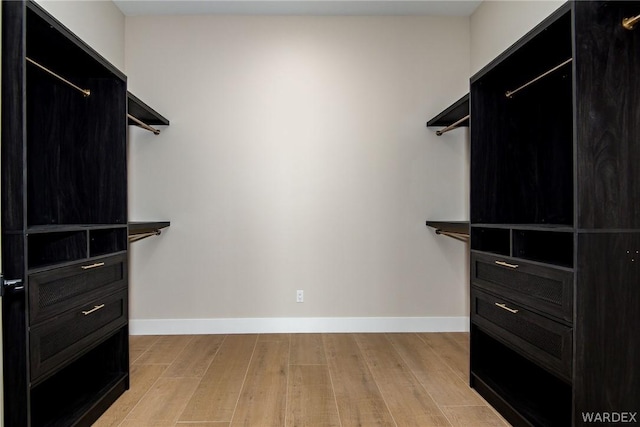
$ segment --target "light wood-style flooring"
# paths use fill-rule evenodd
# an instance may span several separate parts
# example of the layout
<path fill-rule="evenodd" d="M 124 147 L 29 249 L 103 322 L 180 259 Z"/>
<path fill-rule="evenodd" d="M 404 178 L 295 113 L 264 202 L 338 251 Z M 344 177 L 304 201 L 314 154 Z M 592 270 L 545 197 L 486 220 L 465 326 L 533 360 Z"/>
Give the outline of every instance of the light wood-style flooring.
<path fill-rule="evenodd" d="M 509 425 L 468 385 L 468 333 L 396 333 L 390 334 L 303 334 L 130 336 L 131 388 L 117 400 L 97 422 L 96 426 L 256 427 L 331 426 L 341 427 L 395 426 L 504 427 Z"/>

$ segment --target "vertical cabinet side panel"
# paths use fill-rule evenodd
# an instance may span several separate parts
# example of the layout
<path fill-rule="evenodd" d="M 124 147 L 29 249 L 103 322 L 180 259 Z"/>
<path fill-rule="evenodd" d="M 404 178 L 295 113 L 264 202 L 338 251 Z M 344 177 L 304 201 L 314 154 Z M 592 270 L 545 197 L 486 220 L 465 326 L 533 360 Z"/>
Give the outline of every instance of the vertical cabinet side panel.
<path fill-rule="evenodd" d="M 15 1 L 2 3 L 2 120 L 1 166 L 2 222 L 2 262 L 4 278 L 25 280 L 24 273 L 25 269 L 24 240 L 22 232 L 24 225 L 24 139 L 25 116 L 24 99 L 25 87 L 24 83 L 25 21 L 24 3 Z M 26 362 L 28 355 L 26 339 L 25 295 L 23 291 L 13 292 L 8 290 L 2 300 L 3 358 L 4 412 L 6 426 L 17 426 L 28 425 L 29 402 L 28 395 L 28 383 Z"/>
<path fill-rule="evenodd" d="M 640 344 L 636 327 L 640 324 L 640 287 L 638 281 L 640 273 L 640 232 L 633 233 L 602 233 L 580 234 L 578 238 L 578 290 L 576 303 L 575 354 L 575 405 L 574 418 L 576 425 L 582 425 L 584 413 L 620 413 L 635 412 L 640 415 Z"/>
<path fill-rule="evenodd" d="M 578 228 L 635 229 L 640 227 L 640 98 L 640 29 L 626 30 L 621 24 L 623 18 L 640 14 L 639 2 L 576 2 L 575 14 L 576 101 L 576 123 L 578 150 L 577 164 Z"/>

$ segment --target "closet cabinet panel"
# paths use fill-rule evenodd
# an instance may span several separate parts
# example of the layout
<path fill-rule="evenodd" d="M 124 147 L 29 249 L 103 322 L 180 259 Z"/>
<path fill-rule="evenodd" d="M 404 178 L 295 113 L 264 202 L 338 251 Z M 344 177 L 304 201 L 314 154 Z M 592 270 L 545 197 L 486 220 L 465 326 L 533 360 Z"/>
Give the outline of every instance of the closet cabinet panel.
<path fill-rule="evenodd" d="M 638 164 L 640 153 L 640 29 L 626 30 L 620 24 L 623 19 L 640 14 L 638 2 L 593 2 L 589 7 L 576 8 L 576 62 L 581 65 L 576 68 L 577 93 L 576 120 L 578 151 L 577 174 L 578 178 L 579 228 L 635 229 L 640 227 L 640 168 Z"/>
<path fill-rule="evenodd" d="M 640 291 L 639 287 L 640 269 L 640 231 L 629 233 L 585 233 L 578 236 L 579 251 L 578 258 L 578 282 L 580 286 L 576 303 L 576 322 L 580 327 L 576 329 L 576 374 L 574 386 L 576 391 L 575 419 L 581 419 L 582 412 L 638 412 L 637 419 L 640 423 L 640 341 L 637 336 L 640 323 Z"/>
<path fill-rule="evenodd" d="M 25 65 L 23 60 L 25 53 L 25 46 L 23 42 L 24 35 L 25 9 L 15 2 L 3 2 L 2 7 L 2 108 L 1 130 L 2 141 L 13 141 L 9 144 L 5 143 L 0 144 L 3 161 L 21 166 L 24 161 L 24 152 L 25 148 L 23 143 L 25 118 L 23 113 L 24 105 L 25 79 L 23 78 L 25 71 Z M 2 206 L 2 230 L 20 230 L 23 225 L 23 210 L 25 194 L 22 190 L 23 175 L 21 167 L 1 168 L 2 188 L 1 196 Z M 5 274 L 17 274 L 12 272 L 7 272 L 6 256 L 3 252 L 3 268 Z"/>
<path fill-rule="evenodd" d="M 0 179 L 2 207 L 1 211 L 2 251 L 2 263 L 4 279 L 25 280 L 25 241 L 20 231 L 24 226 L 24 202 L 26 195 L 23 190 L 24 140 L 24 128 L 26 118 L 24 114 L 25 70 L 24 58 L 25 52 L 25 21 L 26 11 L 23 5 L 17 2 L 2 2 L 2 93 L 1 124 L 2 140 L 0 144 L 1 156 Z M 26 401 L 29 392 L 27 372 L 28 360 L 25 311 L 27 306 L 24 292 L 5 288 L 2 304 L 3 350 L 12 345 L 12 352 L 3 351 L 4 416 L 4 426 L 27 426 L 29 418 Z"/>

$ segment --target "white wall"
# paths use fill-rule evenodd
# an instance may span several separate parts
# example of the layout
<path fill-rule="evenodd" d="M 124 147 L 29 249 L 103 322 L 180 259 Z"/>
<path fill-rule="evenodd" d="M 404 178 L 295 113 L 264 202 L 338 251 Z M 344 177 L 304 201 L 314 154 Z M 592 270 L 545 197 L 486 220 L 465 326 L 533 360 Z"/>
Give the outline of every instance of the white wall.
<path fill-rule="evenodd" d="M 468 91 L 469 61 L 469 18 L 397 17 L 126 17 L 126 70 L 131 90 L 172 121 L 159 137 L 138 128 L 130 128 L 130 219 L 170 219 L 171 227 L 161 235 L 131 245 L 130 306 L 133 333 L 205 331 L 379 329 L 389 328 L 393 317 L 397 328 L 465 328 L 468 312 L 466 244 L 436 235 L 424 225 L 426 219 L 467 219 L 467 134 L 463 129 L 438 137 L 424 122 Z M 305 303 L 295 304 L 295 289 L 305 290 Z M 382 323 L 366 322 L 368 318 L 384 319 Z"/>
<path fill-rule="evenodd" d="M 119 69 L 124 71 L 124 33 L 125 17 L 111 0 L 104 1 L 100 0 L 83 1 L 79 0 L 35 0 L 48 12 Z"/>
<path fill-rule="evenodd" d="M 470 19 L 471 50 L 471 74 L 474 74 L 509 47 L 564 3 L 564 0 L 536 0 L 504 1 L 483 0 Z"/>

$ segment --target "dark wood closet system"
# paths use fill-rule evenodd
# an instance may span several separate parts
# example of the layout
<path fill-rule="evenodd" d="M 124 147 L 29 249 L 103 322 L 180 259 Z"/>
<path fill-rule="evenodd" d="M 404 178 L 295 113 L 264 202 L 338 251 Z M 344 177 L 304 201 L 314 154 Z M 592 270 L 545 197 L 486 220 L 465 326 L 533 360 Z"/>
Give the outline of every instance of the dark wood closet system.
<path fill-rule="evenodd" d="M 127 83 L 124 75 L 33 2 L 12 1 L 2 3 L 2 263 L 4 271 L 3 292 L 4 409 L 6 426 L 56 426 L 89 425 L 120 395 L 129 387 L 128 318 L 127 128 Z"/>
<path fill-rule="evenodd" d="M 471 79 L 471 171 L 470 175 L 471 321 L 471 385 L 516 426 L 583 426 L 600 413 L 600 420 L 629 419 L 633 415 L 640 422 L 640 282 L 640 28 L 631 31 L 622 25 L 624 18 L 640 15 L 640 2 L 569 2 Z"/>

